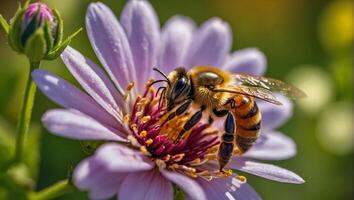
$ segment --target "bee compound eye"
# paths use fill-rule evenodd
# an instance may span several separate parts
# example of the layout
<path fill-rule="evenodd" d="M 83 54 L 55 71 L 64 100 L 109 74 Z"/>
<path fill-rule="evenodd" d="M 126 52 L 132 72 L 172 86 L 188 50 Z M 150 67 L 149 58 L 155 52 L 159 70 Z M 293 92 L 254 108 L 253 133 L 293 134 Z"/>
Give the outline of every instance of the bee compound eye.
<path fill-rule="evenodd" d="M 183 78 L 178 79 L 175 85 L 173 92 L 175 96 L 175 97 L 181 94 L 185 87 L 186 87 L 187 81 L 185 77 L 181 77 Z"/>
<path fill-rule="evenodd" d="M 185 77 L 183 77 L 177 81 L 176 86 L 176 90 L 183 89 L 184 85 L 185 87 L 186 81 Z"/>

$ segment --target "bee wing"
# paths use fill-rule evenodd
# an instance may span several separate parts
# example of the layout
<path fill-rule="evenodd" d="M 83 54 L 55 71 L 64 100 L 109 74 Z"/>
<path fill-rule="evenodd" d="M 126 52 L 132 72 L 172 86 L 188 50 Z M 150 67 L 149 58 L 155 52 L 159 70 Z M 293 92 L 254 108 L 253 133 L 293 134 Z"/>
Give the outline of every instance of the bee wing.
<path fill-rule="evenodd" d="M 260 76 L 256 76 L 245 74 L 233 74 L 232 76 L 232 80 L 234 85 L 239 87 L 243 86 L 247 86 L 250 88 L 256 88 L 251 90 L 257 91 L 256 87 L 257 88 L 263 88 L 260 90 L 266 90 L 272 92 L 276 92 L 286 96 L 292 99 L 294 99 L 306 97 L 306 94 L 302 91 L 294 86 L 290 84 L 285 83 L 279 80 L 274 79 Z"/>
<path fill-rule="evenodd" d="M 281 105 L 283 104 L 279 101 L 277 99 L 273 94 L 272 92 L 268 90 L 261 87 L 254 87 L 243 85 L 230 85 L 225 88 L 221 88 L 219 87 L 212 90 L 215 92 L 225 92 L 232 93 L 241 94 L 254 97 L 277 105 Z"/>

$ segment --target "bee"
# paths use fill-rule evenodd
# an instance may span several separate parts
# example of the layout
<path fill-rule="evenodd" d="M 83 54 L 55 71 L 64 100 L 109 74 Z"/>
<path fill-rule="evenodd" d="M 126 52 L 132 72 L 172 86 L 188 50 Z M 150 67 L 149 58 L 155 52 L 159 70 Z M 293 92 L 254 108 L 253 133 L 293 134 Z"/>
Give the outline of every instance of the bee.
<path fill-rule="evenodd" d="M 281 102 L 277 100 L 273 92 L 279 93 L 293 99 L 307 96 L 304 92 L 293 86 L 278 80 L 261 76 L 255 76 L 247 74 L 232 74 L 215 67 L 207 66 L 197 66 L 188 71 L 182 67 L 177 68 L 169 74 L 167 76 L 155 67 L 154 70 L 160 73 L 166 79 L 155 81 L 153 84 L 157 82 L 166 82 L 168 86 L 161 86 L 157 93 L 161 90 L 161 100 L 166 102 L 167 112 L 171 112 L 162 125 L 175 117 L 183 114 L 191 107 L 192 103 L 197 105 L 200 109 L 192 115 L 185 124 L 177 137 L 177 141 L 189 130 L 201 120 L 203 111 L 209 113 L 209 120 L 210 124 L 216 116 L 225 118 L 223 132 L 218 150 L 218 161 L 221 172 L 230 160 L 236 147 L 240 155 L 244 153 L 254 145 L 260 134 L 262 117 L 257 105 L 255 99 L 260 99 L 276 105 L 281 105 Z"/>

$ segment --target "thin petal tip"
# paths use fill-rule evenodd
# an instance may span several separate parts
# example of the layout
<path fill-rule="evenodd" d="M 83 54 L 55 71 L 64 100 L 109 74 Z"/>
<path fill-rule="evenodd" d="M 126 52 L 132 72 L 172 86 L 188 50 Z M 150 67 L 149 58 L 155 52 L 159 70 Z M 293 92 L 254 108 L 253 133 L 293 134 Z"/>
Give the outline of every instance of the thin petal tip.
<path fill-rule="evenodd" d="M 232 32 L 231 31 L 230 25 L 227 22 L 222 20 L 223 19 L 216 17 L 214 17 L 212 18 L 206 22 L 209 23 L 210 27 L 215 29 L 217 30 L 228 31 Z"/>

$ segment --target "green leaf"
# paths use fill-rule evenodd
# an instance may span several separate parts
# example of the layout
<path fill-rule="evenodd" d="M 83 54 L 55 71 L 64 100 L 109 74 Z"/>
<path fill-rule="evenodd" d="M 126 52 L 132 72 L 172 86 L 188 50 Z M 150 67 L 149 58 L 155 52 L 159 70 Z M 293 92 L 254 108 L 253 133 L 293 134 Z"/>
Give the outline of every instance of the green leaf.
<path fill-rule="evenodd" d="M 73 38 L 81 31 L 82 31 L 82 28 L 81 28 L 75 32 L 71 35 L 64 41 L 60 44 L 59 43 L 58 47 L 48 54 L 45 58 L 47 60 L 51 60 L 56 59 L 59 55 L 60 57 L 60 55 L 70 43 Z"/>
<path fill-rule="evenodd" d="M 54 9 L 53 10 L 55 18 L 56 16 L 57 22 L 57 30 L 54 43 L 54 48 L 56 48 L 61 42 L 63 38 L 63 21 L 58 10 Z"/>
<path fill-rule="evenodd" d="M 31 62 L 39 62 L 46 54 L 47 49 L 47 45 L 45 39 L 44 33 L 42 29 L 38 29 L 35 33 L 30 36 L 26 43 L 24 51 L 25 51 L 25 53 Z"/>
<path fill-rule="evenodd" d="M 23 53 L 23 47 L 20 42 L 21 28 L 22 19 L 25 12 L 25 10 L 23 10 L 20 8 L 19 8 L 16 13 L 14 17 L 10 20 L 10 26 L 8 36 L 9 43 L 10 45 L 13 49 L 14 50 L 20 53 Z"/>
<path fill-rule="evenodd" d="M 1 26 L 7 35 L 9 32 L 9 25 L 6 20 L 5 20 L 1 14 L 0 15 L 0 24 Z"/>

